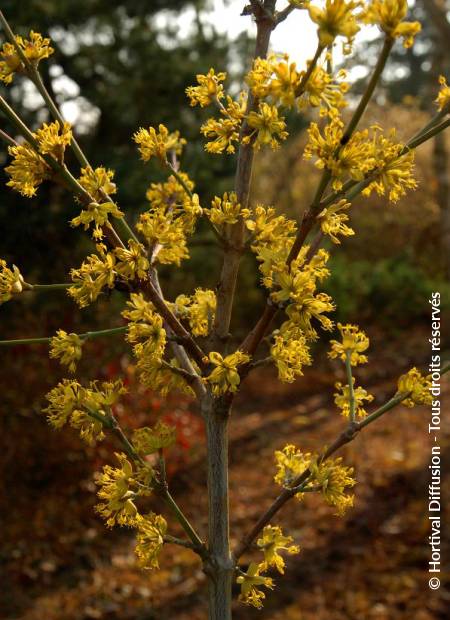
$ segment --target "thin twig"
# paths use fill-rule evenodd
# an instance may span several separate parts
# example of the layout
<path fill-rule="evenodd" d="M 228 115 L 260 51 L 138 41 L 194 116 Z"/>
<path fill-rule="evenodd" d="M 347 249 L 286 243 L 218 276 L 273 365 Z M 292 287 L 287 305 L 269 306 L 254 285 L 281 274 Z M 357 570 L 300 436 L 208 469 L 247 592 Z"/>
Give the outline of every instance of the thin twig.
<path fill-rule="evenodd" d="M 95 331 L 90 331 L 83 333 L 76 334 L 80 339 L 84 340 L 93 339 L 106 336 L 125 333 L 127 329 L 126 325 L 119 327 Z M 50 337 L 42 337 L 30 338 L 7 340 L 0 340 L 0 346 L 13 346 L 25 344 L 39 344 L 48 343 L 53 340 L 54 336 Z"/>

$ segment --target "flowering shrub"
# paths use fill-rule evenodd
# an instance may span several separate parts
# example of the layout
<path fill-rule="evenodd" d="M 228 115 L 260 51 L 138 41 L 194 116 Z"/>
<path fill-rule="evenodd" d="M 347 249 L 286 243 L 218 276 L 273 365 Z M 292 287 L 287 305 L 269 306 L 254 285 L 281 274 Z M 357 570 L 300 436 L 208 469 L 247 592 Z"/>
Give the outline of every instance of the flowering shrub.
<path fill-rule="evenodd" d="M 326 0 L 322 2 L 294 0 L 277 12 L 275 0 L 252 0 L 244 12 L 254 16 L 257 28 L 255 56 L 242 90 L 234 98 L 227 92 L 226 73 L 211 69 L 186 90 L 190 105 L 212 108 L 211 117 L 199 128 L 211 156 L 236 156 L 236 186 L 206 205 L 180 162 L 187 141 L 166 126 L 138 128 L 132 138 L 144 163 L 154 159 L 166 174 L 166 181 L 151 184 L 147 192 L 148 207 L 132 229 L 115 200 L 114 172 L 87 160 L 69 124 L 64 121 L 41 80 L 37 65 L 53 53 L 49 40 L 32 31 L 28 39 L 15 35 L 2 14 L 0 18 L 9 41 L 1 48 L 0 78 L 8 85 L 21 73 L 34 82 L 54 119 L 33 133 L 1 97 L 0 108 L 22 138 L 21 142 L 2 132 L 12 162 L 5 168 L 10 188 L 31 199 L 46 181 L 58 183 L 74 195 L 79 212 L 70 222 L 90 233 L 97 249 L 73 270 L 68 284 L 31 284 L 17 267 L 0 261 L 0 298 L 3 303 L 28 291 L 64 288 L 81 309 L 113 289 L 123 292 L 126 302 L 121 317 L 127 325 L 78 335 L 61 330 L 49 340 L 50 356 L 58 359 L 71 374 L 49 392 L 46 413 L 49 423 L 58 429 L 71 424 L 90 445 L 102 441 L 108 432 L 122 445 L 113 464 L 107 464 L 97 478 L 99 502 L 97 510 L 109 526 L 129 527 L 136 531 L 136 555 L 142 568 L 158 569 L 158 557 L 168 543 L 188 547 L 200 556 L 209 581 L 210 618 L 230 619 L 232 580 L 241 586 L 240 601 L 259 608 L 275 581 L 266 573 L 271 567 L 283 574 L 286 562 L 280 552 L 298 553 L 301 549 L 271 521 L 291 497 L 303 502 L 308 493 L 318 493 L 340 516 L 353 505 L 354 470 L 333 455 L 367 426 L 400 403 L 410 406 L 431 403 L 430 378 L 414 368 L 399 379 L 395 395 L 383 406 L 370 412 L 365 410 L 374 398 L 354 378 L 354 370 L 368 362 L 369 337 L 355 325 L 339 324 L 329 355 L 344 364 L 347 384 L 336 383 L 335 404 L 347 422 L 342 434 L 328 448 L 310 454 L 291 444 L 276 452 L 274 478 L 283 491 L 232 552 L 229 539 L 227 432 L 234 399 L 247 375 L 261 363 L 274 364 L 282 382 L 290 382 L 302 375 L 304 367 L 313 363 L 310 344 L 335 327 L 330 315 L 336 304 L 320 287 L 329 275 L 329 253 L 319 245 L 326 236 L 335 244 L 355 233 L 348 218 L 354 197 L 375 192 L 393 204 L 418 185 L 414 176 L 414 149 L 449 126 L 450 92 L 443 77 L 437 97 L 437 114 L 405 144 L 398 142 L 394 128 L 357 129 L 397 39 L 410 48 L 421 24 L 406 21 L 407 0 Z M 165 462 L 177 435 L 166 419 L 125 434 L 116 411 L 128 391 L 122 379 L 86 382 L 74 375 L 81 355 L 89 354 L 89 339 L 123 334 L 132 347 L 140 386 L 165 395 L 177 391 L 195 398 L 206 427 L 209 511 L 207 543 L 169 493 Z M 314 198 L 298 222 L 250 200 L 253 158 L 260 149 L 278 149 L 288 137 L 287 110 L 319 117 L 310 123 L 304 157 L 323 172 Z M 189 241 L 202 217 L 223 251 L 223 264 L 216 289 L 187 291 L 172 301 L 165 298 L 158 279 L 159 264 L 181 266 L 189 257 Z M 377 25 L 383 33 L 383 47 L 360 102 L 352 109 L 346 95 L 350 87 L 344 71 L 332 72 L 335 47 L 342 42 L 344 54 L 351 54 L 354 38 L 365 24 Z M 255 255 L 268 301 L 253 329 L 237 347 L 229 329 L 241 256 L 248 251 Z M 268 53 L 270 33 L 295 10 L 306 10 L 317 33 L 317 51 L 302 69 L 286 56 Z M 153 493 L 163 499 L 187 537 L 173 537 L 167 517 L 144 510 L 142 500 Z M 247 568 L 239 560 L 254 542 L 262 557 Z M 68 168 L 66 150 L 72 149 L 79 164 Z"/>

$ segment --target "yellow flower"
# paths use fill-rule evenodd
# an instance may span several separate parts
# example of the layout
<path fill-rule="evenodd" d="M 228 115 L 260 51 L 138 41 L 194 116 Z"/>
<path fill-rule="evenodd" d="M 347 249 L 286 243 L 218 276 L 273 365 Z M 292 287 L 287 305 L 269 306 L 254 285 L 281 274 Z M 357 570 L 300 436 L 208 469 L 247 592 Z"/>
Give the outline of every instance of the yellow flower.
<path fill-rule="evenodd" d="M 288 56 L 285 54 L 281 55 L 272 53 L 266 58 L 256 58 L 253 65 L 252 69 L 246 77 L 246 81 L 255 97 L 259 99 L 270 97 L 274 103 L 288 107 L 292 107 L 296 98 L 296 92 L 300 82 L 301 75 L 296 69 L 296 63 L 288 63 Z"/>
<path fill-rule="evenodd" d="M 225 151 L 230 154 L 235 153 L 235 144 L 239 139 L 239 133 L 246 109 L 246 92 L 240 92 L 237 102 L 227 95 L 226 100 L 226 105 L 220 104 L 220 112 L 224 118 L 210 118 L 202 125 L 200 131 L 206 137 L 208 141 L 205 145 L 205 150 L 210 153 L 216 154 L 220 154 Z"/>
<path fill-rule="evenodd" d="M 69 334 L 65 331 L 61 329 L 57 331 L 56 336 L 51 339 L 50 346 L 50 357 L 53 358 L 60 359 L 60 363 L 68 367 L 70 372 L 75 372 L 77 363 L 81 358 L 83 341 L 77 334 L 73 333 Z"/>
<path fill-rule="evenodd" d="M 334 387 L 341 392 L 339 393 L 335 393 L 335 403 L 341 410 L 342 415 L 347 418 L 350 418 L 350 402 L 349 385 L 343 385 L 338 382 Z M 363 406 L 364 401 L 371 402 L 373 401 L 374 397 L 368 393 L 365 389 L 359 386 L 353 390 L 355 402 L 355 412 L 357 417 L 364 418 L 367 414 Z M 353 384 L 355 383 L 355 379 L 353 378 Z"/>
<path fill-rule="evenodd" d="M 52 171 L 43 158 L 28 144 L 8 146 L 8 153 L 13 157 L 13 161 L 5 170 L 12 179 L 6 184 L 27 197 L 34 197 L 37 187 L 45 180 L 51 177 Z M 65 122 L 62 126 L 56 121 L 50 124 L 45 124 L 32 135 L 38 143 L 39 153 L 50 155 L 62 163 L 64 156 L 65 147 L 71 143 L 72 135 L 70 125 Z"/>
<path fill-rule="evenodd" d="M 276 365 L 278 370 L 278 377 L 280 381 L 289 383 L 294 381 L 296 377 L 303 375 L 303 365 L 311 365 L 311 359 L 305 336 L 301 330 L 291 321 L 286 321 L 281 327 L 279 331 L 274 333 L 275 335 L 273 344 L 270 350 L 270 354 Z"/>
<path fill-rule="evenodd" d="M 403 46 L 407 48 L 411 47 L 414 41 L 414 37 L 421 31 L 421 24 L 418 22 L 409 22 L 403 21 L 408 11 L 408 5 L 407 0 L 372 0 L 367 9 L 363 19 L 366 23 L 378 25 L 382 31 L 392 38 L 403 37 Z"/>
<path fill-rule="evenodd" d="M 54 428 L 59 429 L 70 421 L 71 426 L 79 430 L 82 439 L 91 444 L 96 440 L 104 439 L 103 426 L 107 421 L 107 409 L 113 405 L 126 390 L 120 380 L 113 382 L 103 382 L 99 388 L 97 382 L 91 382 L 89 388 L 84 388 L 78 382 L 65 379 L 47 394 L 49 405 L 44 411 L 47 415 L 48 421 Z"/>
<path fill-rule="evenodd" d="M 153 209 L 140 215 L 139 221 L 136 225 L 136 229 L 143 235 L 150 249 L 151 263 L 157 261 L 162 264 L 169 264 L 173 263 L 179 266 L 182 260 L 188 257 L 189 253 L 187 249 L 186 228 L 186 220 L 180 217 L 175 217 L 175 214 L 166 213 L 165 207 L 161 209 Z"/>
<path fill-rule="evenodd" d="M 55 51 L 50 45 L 50 39 L 42 37 L 40 33 L 31 31 L 29 35 L 29 39 L 25 39 L 20 36 L 16 35 L 15 38 L 16 43 L 23 52 L 26 58 L 36 67 L 42 59 L 47 58 Z M 11 83 L 15 73 L 24 72 L 25 68 L 17 52 L 16 48 L 13 44 L 6 42 L 2 47 L 0 51 L 0 80 L 7 84 Z"/>
<path fill-rule="evenodd" d="M 237 577 L 236 581 L 241 587 L 241 592 L 239 598 L 240 601 L 244 603 L 255 607 L 258 609 L 262 608 L 262 601 L 265 597 L 265 593 L 258 588 L 262 586 L 273 589 L 274 585 L 271 578 L 260 575 L 260 567 L 255 563 L 251 563 L 246 573 L 242 573 Z"/>
<path fill-rule="evenodd" d="M 226 224 L 234 224 L 238 222 L 240 217 L 247 218 L 250 214 L 250 209 L 242 209 L 235 192 L 230 192 L 229 194 L 225 192 L 222 198 L 216 196 L 213 200 L 211 209 L 205 213 L 213 224 L 220 227 Z"/>
<path fill-rule="evenodd" d="M 222 82 L 226 79 L 226 73 L 222 72 L 216 74 L 212 67 L 206 75 L 198 74 L 196 77 L 199 86 L 191 86 L 186 89 L 186 93 L 190 101 L 190 105 L 194 106 L 198 104 L 202 107 L 208 106 L 210 104 L 214 101 L 218 101 L 224 97 Z"/>
<path fill-rule="evenodd" d="M 194 336 L 207 336 L 211 329 L 215 316 L 217 301 L 214 291 L 198 288 L 192 296 L 181 295 L 176 298 L 174 305 L 174 309 L 177 315 L 181 318 L 187 320 Z"/>
<path fill-rule="evenodd" d="M 122 312 L 122 316 L 132 322 L 138 323 L 139 322 L 152 322 L 155 311 L 153 304 L 145 299 L 142 293 L 131 293 L 130 298 L 127 302 L 127 309 Z"/>
<path fill-rule="evenodd" d="M 136 367 L 141 384 L 145 387 L 164 396 L 173 391 L 179 391 L 190 396 L 195 395 L 192 389 L 183 377 L 164 366 L 153 357 L 144 355 L 138 358 Z M 179 367 L 177 359 L 173 359 L 169 361 L 171 366 Z"/>
<path fill-rule="evenodd" d="M 368 362 L 368 358 L 362 353 L 367 350 L 369 346 L 369 339 L 364 332 L 360 330 L 357 326 L 349 324 L 343 325 L 338 322 L 337 326 L 341 334 L 342 342 L 339 342 L 335 340 L 330 340 L 331 350 L 328 355 L 332 359 L 339 357 L 342 361 L 346 361 L 347 353 L 350 357 L 350 362 L 352 366 Z"/>
<path fill-rule="evenodd" d="M 10 180 L 7 182 L 7 186 L 11 187 L 22 195 L 31 198 L 36 194 L 37 187 L 45 180 L 49 179 L 52 173 L 51 169 L 41 157 L 26 143 L 22 145 L 8 146 L 8 154 L 14 158 L 9 166 L 5 167 L 5 172 L 10 176 Z"/>
<path fill-rule="evenodd" d="M 406 190 L 417 188 L 417 183 L 413 176 L 414 166 L 414 151 L 410 150 L 405 155 L 400 155 L 403 149 L 403 145 L 394 141 L 395 135 L 395 129 L 391 130 L 388 137 L 384 136 L 378 126 L 373 127 L 374 134 L 371 147 L 375 162 L 374 168 L 370 172 L 370 176 L 375 179 L 363 190 L 362 195 L 369 196 L 373 190 L 380 196 L 388 192 L 389 201 L 396 202 L 406 194 Z"/>
<path fill-rule="evenodd" d="M 81 175 L 78 180 L 80 184 L 92 197 L 96 201 L 100 203 L 104 202 L 107 195 L 111 195 L 116 193 L 117 189 L 115 184 L 112 180 L 114 177 L 114 170 L 108 170 L 102 167 L 98 167 L 94 169 L 90 167 L 81 168 Z"/>
<path fill-rule="evenodd" d="M 317 459 L 313 460 L 309 466 L 311 473 L 311 478 L 309 482 L 313 487 L 319 486 L 326 502 L 328 504 L 337 508 L 337 515 L 342 516 L 349 507 L 353 506 L 354 496 L 346 493 L 346 489 L 354 486 L 357 483 L 353 477 L 353 469 L 342 465 L 342 457 L 335 459 L 329 459 L 318 464 Z"/>
<path fill-rule="evenodd" d="M 87 231 L 91 223 L 95 223 L 94 233 L 98 234 L 98 228 L 104 226 L 109 220 L 109 216 L 117 218 L 122 218 L 124 214 L 120 211 L 115 203 L 111 202 L 98 203 L 94 202 L 88 204 L 86 209 L 83 209 L 79 215 L 72 219 L 70 223 L 74 227 L 82 225 Z"/>
<path fill-rule="evenodd" d="M 71 275 L 74 285 L 68 289 L 68 293 L 76 302 L 81 308 L 86 306 L 95 301 L 105 287 L 110 289 L 114 288 L 116 273 L 115 268 L 116 260 L 113 254 L 106 252 L 106 247 L 98 243 L 97 248 L 99 253 L 88 256 L 79 269 L 71 269 Z"/>
<path fill-rule="evenodd" d="M 286 488 L 291 488 L 299 476 L 305 472 L 309 467 L 312 458 L 310 453 L 303 453 L 292 444 L 288 444 L 281 450 L 274 453 L 277 468 L 278 470 L 274 478 L 275 482 Z M 301 499 L 303 493 L 297 493 L 296 498 Z"/>
<path fill-rule="evenodd" d="M 439 111 L 444 111 L 442 110 L 450 111 L 450 88 L 448 85 L 445 77 L 441 75 L 439 78 L 439 84 L 442 86 L 435 101 L 438 107 Z"/>
<path fill-rule="evenodd" d="M 98 495 L 99 499 L 103 501 L 96 506 L 96 511 L 106 520 L 106 524 L 111 527 L 116 524 L 129 526 L 134 524 L 138 515 L 138 511 L 133 501 L 137 494 L 135 491 L 136 483 L 132 465 L 124 453 L 114 453 L 119 463 L 119 467 L 104 466 L 102 474 L 98 476 L 96 483 L 99 487 Z"/>
<path fill-rule="evenodd" d="M 334 310 L 334 305 L 330 296 L 324 293 L 316 293 L 317 280 L 321 280 L 329 274 L 326 264 L 329 256 L 326 250 L 321 249 L 309 263 L 305 263 L 307 249 L 306 245 L 297 259 L 291 263 L 290 269 L 284 264 L 275 268 L 273 274 L 273 281 L 275 288 L 270 297 L 277 303 L 288 303 L 286 312 L 289 317 L 303 332 L 308 339 L 314 339 L 318 336 L 310 321 L 316 319 L 324 330 L 332 330 L 333 322 L 324 314 Z"/>
<path fill-rule="evenodd" d="M 264 553 L 264 562 L 259 565 L 259 569 L 262 573 L 272 567 L 276 568 L 280 574 L 284 574 L 285 561 L 279 553 L 280 550 L 285 551 L 289 554 L 295 554 L 300 552 L 300 548 L 296 545 L 292 545 L 294 539 L 288 536 L 284 536 L 280 527 L 267 525 L 263 528 L 262 537 L 257 540 L 257 545 Z"/>
<path fill-rule="evenodd" d="M 289 134 L 285 131 L 286 125 L 284 119 L 279 118 L 277 108 L 266 103 L 259 103 L 258 112 L 252 112 L 248 115 L 247 120 L 249 127 L 254 129 L 251 133 L 243 138 L 243 143 L 248 145 L 254 136 L 255 138 L 252 144 L 255 149 L 259 149 L 261 146 L 270 145 L 273 150 L 279 148 L 279 140 L 285 140 Z"/>
<path fill-rule="evenodd" d="M 357 23 L 357 17 L 354 10 L 361 6 L 361 2 L 350 0 L 326 0 L 324 8 L 322 8 L 309 4 L 308 9 L 310 17 L 318 26 L 318 34 L 320 45 L 324 48 L 332 45 L 336 37 L 341 36 L 345 37 L 347 42 L 344 48 L 344 53 L 349 53 L 355 36 L 360 29 Z"/>
<path fill-rule="evenodd" d="M 238 389 L 240 382 L 240 376 L 237 367 L 250 361 L 250 356 L 239 350 L 223 358 L 221 354 L 217 352 L 211 352 L 209 355 L 210 362 L 216 367 L 206 379 L 207 382 L 211 383 L 214 395 L 219 396 L 227 392 L 235 393 Z"/>
<path fill-rule="evenodd" d="M 340 190 L 345 180 L 349 177 L 357 182 L 363 180 L 365 174 L 374 168 L 376 162 L 371 152 L 371 145 L 368 141 L 368 130 L 358 131 L 352 134 L 351 138 L 344 145 L 340 144 L 344 134 L 343 124 L 339 117 L 333 117 L 324 129 L 322 137 L 318 124 L 312 121 L 308 130 L 309 141 L 304 151 L 304 158 L 309 159 L 315 156 L 318 160 L 314 163 L 319 169 L 327 168 L 333 176 L 333 189 Z"/>
<path fill-rule="evenodd" d="M 405 374 L 401 376 L 398 381 L 398 393 L 410 393 L 407 399 L 403 401 L 403 404 L 410 408 L 417 404 L 429 405 L 432 403 L 433 397 L 430 390 L 432 386 L 431 376 L 424 376 L 419 372 L 417 368 L 414 367 Z"/>
<path fill-rule="evenodd" d="M 55 428 L 59 429 L 66 424 L 74 411 L 79 410 L 83 407 L 83 403 L 85 392 L 81 385 L 78 382 L 65 379 L 49 392 L 46 397 L 49 402 L 49 406 L 43 411 L 47 413 L 48 422 Z M 97 422 L 98 426 L 99 433 L 102 428 L 101 422 Z"/>
<path fill-rule="evenodd" d="M 266 208 L 261 205 L 257 205 L 253 212 L 251 219 L 247 219 L 245 223 L 247 228 L 252 234 L 254 241 L 251 247 L 259 262 L 261 263 L 259 268 L 263 275 L 263 283 L 267 288 L 271 288 L 273 284 L 273 272 L 274 268 L 285 263 L 290 248 L 296 231 L 296 223 L 282 215 L 278 216 L 273 208 Z"/>
<path fill-rule="evenodd" d="M 166 343 L 166 332 L 163 326 L 163 320 L 161 316 L 154 311 L 152 304 L 144 299 L 141 293 L 138 294 L 132 293 L 127 304 L 128 309 L 122 312 L 122 316 L 129 320 L 127 339 L 134 344 L 134 353 L 138 359 L 138 363 L 144 361 L 160 362 L 164 354 Z"/>
<path fill-rule="evenodd" d="M 153 427 L 143 427 L 133 431 L 132 442 L 137 452 L 142 455 L 149 455 L 154 453 L 161 449 L 169 447 L 175 443 L 176 439 L 176 429 L 160 421 Z"/>
<path fill-rule="evenodd" d="M 298 105 L 301 110 L 307 105 L 314 107 L 320 107 L 320 116 L 330 115 L 331 117 L 337 115 L 339 110 L 348 105 L 343 95 L 348 91 L 349 85 L 347 82 L 336 82 L 334 77 L 326 72 L 322 67 L 315 67 L 307 81 L 304 87 L 304 91 L 298 100 Z M 337 79 L 346 77 L 346 72 L 342 70 L 337 73 Z"/>
<path fill-rule="evenodd" d="M 126 280 L 133 280 L 137 278 L 144 280 L 148 278 L 148 272 L 150 265 L 149 261 L 146 255 L 144 247 L 139 243 L 131 239 L 128 242 L 128 248 L 116 248 L 114 252 L 117 259 L 116 268 L 117 273 Z"/>
<path fill-rule="evenodd" d="M 19 294 L 23 291 L 25 282 L 20 270 L 14 264 L 11 269 L 8 267 L 6 261 L 0 258 L 0 305 L 10 300 L 13 295 Z"/>
<path fill-rule="evenodd" d="M 72 142 L 72 132 L 70 124 L 66 122 L 60 125 L 59 121 L 55 121 L 49 124 L 44 123 L 42 127 L 38 130 L 34 134 L 39 146 L 39 152 L 43 154 L 47 154 L 51 155 L 60 162 L 63 162 L 65 148 Z"/>
<path fill-rule="evenodd" d="M 339 212 L 348 209 L 352 204 L 343 199 L 326 208 L 316 217 L 324 234 L 329 236 L 334 244 L 340 244 L 340 240 L 337 235 L 347 236 L 351 236 L 355 234 L 353 229 L 347 226 L 345 222 L 349 220 L 349 216 L 345 213 L 341 213 Z"/>
<path fill-rule="evenodd" d="M 167 153 L 173 151 L 176 155 L 180 155 L 184 144 L 186 144 L 185 140 L 179 137 L 178 131 L 172 133 L 162 124 L 160 124 L 157 131 L 153 126 L 148 129 L 141 128 L 133 135 L 133 139 L 137 144 L 143 161 L 148 161 L 153 157 L 158 157 L 164 164 L 167 160 Z"/>
<path fill-rule="evenodd" d="M 161 515 L 151 513 L 147 515 L 139 517 L 136 523 L 137 531 L 137 542 L 135 550 L 139 565 L 143 568 L 148 569 L 159 568 L 158 557 L 164 543 L 164 536 L 167 530 L 167 523 Z"/>

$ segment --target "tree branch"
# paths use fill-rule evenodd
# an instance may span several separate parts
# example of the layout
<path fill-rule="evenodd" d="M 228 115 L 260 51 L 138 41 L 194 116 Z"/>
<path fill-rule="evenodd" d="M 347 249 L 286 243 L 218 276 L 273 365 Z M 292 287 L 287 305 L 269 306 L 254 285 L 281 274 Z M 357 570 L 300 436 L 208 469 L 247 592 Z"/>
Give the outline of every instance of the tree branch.
<path fill-rule="evenodd" d="M 304 483 L 310 477 L 311 473 L 308 468 L 294 481 L 291 487 L 284 490 L 258 520 L 251 530 L 243 538 L 237 548 L 234 555 L 236 561 L 249 549 L 255 539 L 261 531 L 271 520 L 274 515 L 293 497 L 298 493 L 298 487 Z M 319 458 L 318 462 L 321 463 L 326 460 L 342 447 L 352 441 L 356 436 L 360 432 L 366 427 L 384 414 L 400 404 L 410 396 L 412 392 L 405 392 L 396 395 L 372 413 L 362 420 L 358 422 L 350 422 L 348 426 L 336 439 L 328 448 L 324 450 Z M 440 372 L 441 376 L 450 371 L 450 363 L 445 363 L 442 367 Z"/>

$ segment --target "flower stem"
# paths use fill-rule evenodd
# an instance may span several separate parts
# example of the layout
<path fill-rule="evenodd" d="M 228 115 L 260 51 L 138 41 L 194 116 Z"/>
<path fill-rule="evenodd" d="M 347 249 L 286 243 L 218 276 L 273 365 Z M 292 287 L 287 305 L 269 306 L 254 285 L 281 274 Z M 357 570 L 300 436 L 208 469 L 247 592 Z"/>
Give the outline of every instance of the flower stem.
<path fill-rule="evenodd" d="M 127 325 L 119 327 L 96 331 L 90 331 L 83 333 L 77 334 L 79 338 L 84 340 L 125 333 L 127 329 Z M 24 344 L 38 344 L 49 343 L 53 337 L 39 337 L 35 338 L 31 338 L 8 340 L 0 340 L 0 346 L 12 346 Z"/>
<path fill-rule="evenodd" d="M 346 356 L 345 363 L 347 376 L 347 380 L 349 389 L 349 401 L 350 419 L 351 423 L 355 421 L 355 397 L 354 392 L 353 379 L 351 365 L 351 353 L 346 350 Z"/>

